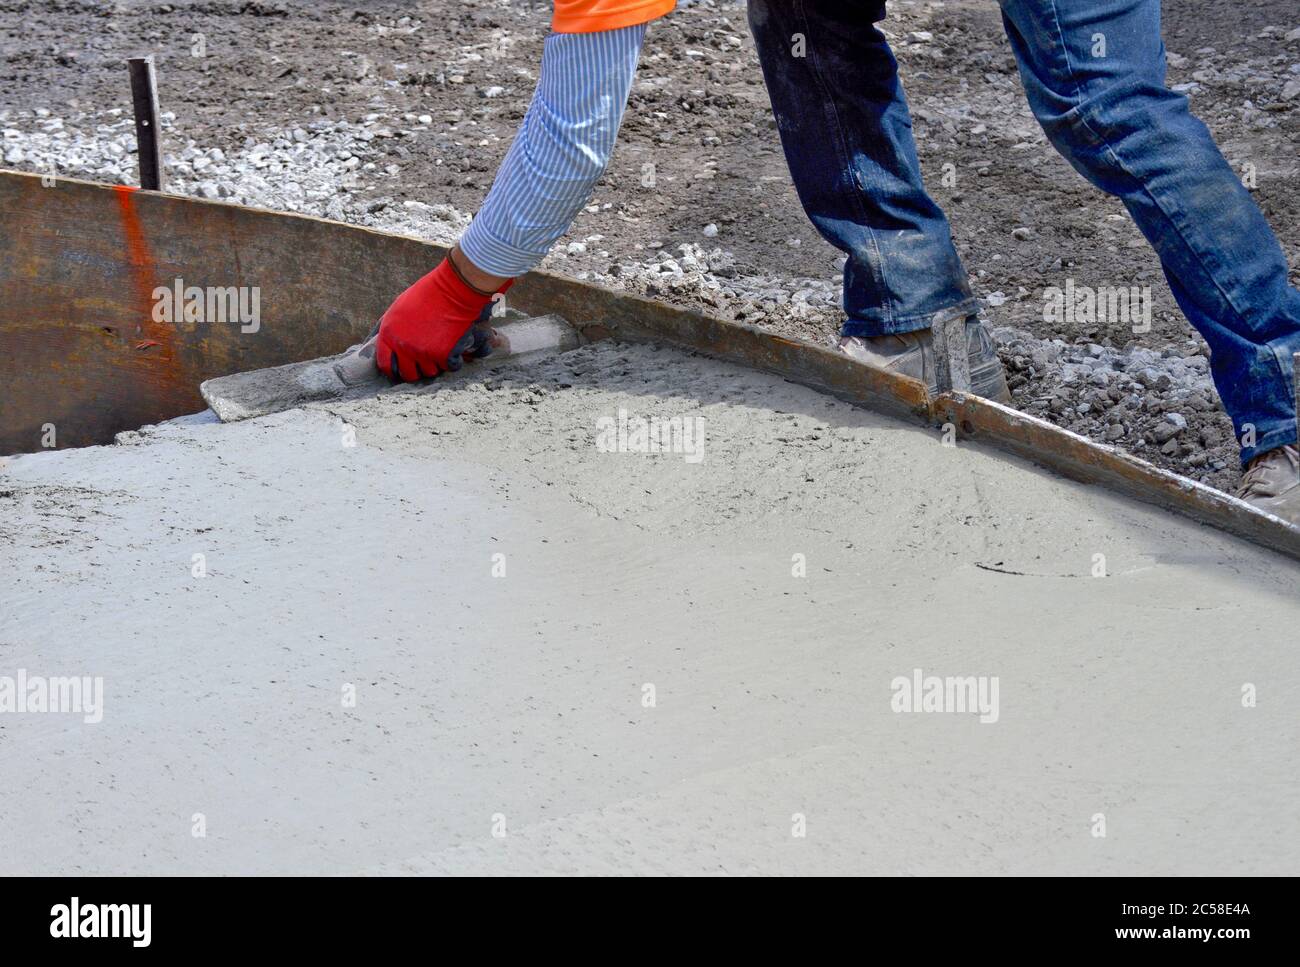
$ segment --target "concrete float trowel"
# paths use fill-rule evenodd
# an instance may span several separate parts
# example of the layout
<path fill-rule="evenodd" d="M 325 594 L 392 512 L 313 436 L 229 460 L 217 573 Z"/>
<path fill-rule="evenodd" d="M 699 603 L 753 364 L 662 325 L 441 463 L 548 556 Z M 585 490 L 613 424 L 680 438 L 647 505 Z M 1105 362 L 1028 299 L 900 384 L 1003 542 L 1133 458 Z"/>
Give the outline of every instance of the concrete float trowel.
<path fill-rule="evenodd" d="M 376 369 L 374 345 L 378 330 L 377 324 L 366 340 L 338 355 L 204 380 L 200 387 L 201 395 L 222 422 L 233 422 L 280 412 L 313 402 L 363 398 L 390 388 L 389 381 Z M 435 379 L 440 383 L 481 372 L 486 368 L 560 353 L 578 347 L 583 341 L 578 331 L 559 315 L 529 317 L 508 309 L 499 316 L 481 319 L 467 336 L 481 351 L 456 373 L 444 373 Z M 481 355 L 484 344 L 491 345 L 490 355 Z"/>

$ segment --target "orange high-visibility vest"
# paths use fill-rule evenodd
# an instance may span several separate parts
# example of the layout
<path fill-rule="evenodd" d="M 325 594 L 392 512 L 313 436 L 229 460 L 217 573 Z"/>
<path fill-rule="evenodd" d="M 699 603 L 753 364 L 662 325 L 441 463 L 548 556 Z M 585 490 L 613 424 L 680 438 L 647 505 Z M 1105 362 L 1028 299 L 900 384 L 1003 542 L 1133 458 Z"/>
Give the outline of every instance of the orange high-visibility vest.
<path fill-rule="evenodd" d="M 561 33 L 587 33 L 612 30 L 646 23 L 664 15 L 674 8 L 676 0 L 554 0 L 553 31 Z"/>

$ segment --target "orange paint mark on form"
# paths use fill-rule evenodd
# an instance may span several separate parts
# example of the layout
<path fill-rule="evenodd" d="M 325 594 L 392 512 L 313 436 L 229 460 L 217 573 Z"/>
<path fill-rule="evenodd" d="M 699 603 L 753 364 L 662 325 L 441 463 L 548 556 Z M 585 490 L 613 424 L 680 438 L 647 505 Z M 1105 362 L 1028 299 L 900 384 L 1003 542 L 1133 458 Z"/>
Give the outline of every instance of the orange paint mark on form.
<path fill-rule="evenodd" d="M 174 357 L 174 330 L 164 323 L 158 323 L 153 318 L 154 299 L 153 294 L 156 287 L 155 267 L 140 222 L 133 196 L 138 189 L 132 186 L 113 186 L 121 217 L 122 230 L 139 309 L 141 314 L 136 333 L 145 337 L 135 348 L 140 349 L 157 346 L 162 350 L 156 357 L 160 362 L 171 363 Z M 181 374 L 169 374 L 174 378 Z"/>

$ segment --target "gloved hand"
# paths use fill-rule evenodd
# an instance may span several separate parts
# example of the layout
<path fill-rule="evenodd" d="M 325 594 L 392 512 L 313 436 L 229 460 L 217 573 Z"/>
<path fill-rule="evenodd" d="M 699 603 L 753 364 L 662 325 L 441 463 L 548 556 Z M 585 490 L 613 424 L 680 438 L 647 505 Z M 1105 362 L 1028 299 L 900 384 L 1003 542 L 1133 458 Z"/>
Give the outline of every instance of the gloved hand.
<path fill-rule="evenodd" d="M 375 363 L 380 372 L 395 382 L 409 382 L 460 369 L 466 354 L 485 356 L 491 352 L 491 331 L 485 324 L 492 310 L 492 294 L 485 295 L 463 281 L 447 257 L 431 272 L 414 283 L 397 298 L 381 318 L 376 343 Z M 501 292 L 509 288 L 513 280 L 502 287 Z"/>

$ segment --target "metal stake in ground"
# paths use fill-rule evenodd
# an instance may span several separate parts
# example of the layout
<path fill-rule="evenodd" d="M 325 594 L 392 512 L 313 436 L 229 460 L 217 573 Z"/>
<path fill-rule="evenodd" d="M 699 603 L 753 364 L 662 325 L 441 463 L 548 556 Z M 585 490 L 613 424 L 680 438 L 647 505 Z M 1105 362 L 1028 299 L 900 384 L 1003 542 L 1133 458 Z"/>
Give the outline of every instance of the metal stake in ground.
<path fill-rule="evenodd" d="M 137 58 L 130 58 L 128 62 L 130 74 L 138 153 L 141 189 L 158 191 L 162 189 L 162 170 L 158 129 L 158 103 L 154 60 L 152 56 Z"/>

